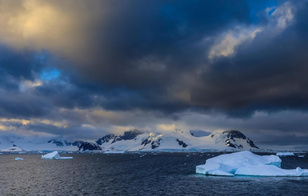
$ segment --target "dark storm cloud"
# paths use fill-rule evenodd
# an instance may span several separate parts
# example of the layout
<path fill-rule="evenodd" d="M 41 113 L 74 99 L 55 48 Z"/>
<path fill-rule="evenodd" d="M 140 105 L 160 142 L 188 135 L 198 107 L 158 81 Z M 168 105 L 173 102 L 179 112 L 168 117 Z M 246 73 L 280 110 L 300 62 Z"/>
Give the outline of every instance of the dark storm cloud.
<path fill-rule="evenodd" d="M 193 2 L 181 1 L 174 2 L 170 1 L 133 1 L 120 4 L 116 2 L 103 2 L 101 20 L 91 26 L 87 26 L 89 31 L 85 39 L 92 45 L 79 56 L 74 56 L 71 61 L 80 73 L 103 86 L 104 96 L 108 99 L 102 104 L 106 109 L 126 110 L 137 108 L 151 110 L 155 109 L 172 112 L 190 107 L 190 103 L 186 103 L 173 97 L 174 91 L 182 84 L 181 80 L 189 73 L 193 74 L 206 59 L 205 52 L 207 48 L 199 44 L 204 37 L 211 36 L 232 24 L 240 23 L 249 24 L 249 9 L 245 1 L 197 1 Z"/>
<path fill-rule="evenodd" d="M 36 53 L 32 51 L 20 51 L 18 52 L 6 47 L 1 46 L 0 49 L 0 85 L 2 88 L 6 88 L 8 90 L 13 89 L 17 89 L 18 87 L 18 82 L 15 80 L 28 79 L 32 80 L 33 78 L 33 72 L 39 71 L 40 66 L 41 68 L 40 63 L 35 60 Z"/>
<path fill-rule="evenodd" d="M 0 112 L 0 116 L 2 117 L 13 118 L 27 118 L 35 116 L 38 117 L 42 117 L 46 114 L 50 112 L 50 110 L 55 106 L 53 106 L 42 97 L 38 97 L 28 94 L 24 93 L 12 92 L 4 91 L 0 91 L 2 96 L 0 98 L 0 106 L 1 104 Z"/>
<path fill-rule="evenodd" d="M 307 15 L 308 3 L 301 2 L 297 8 L 294 18 L 294 23 L 288 27 L 280 34 L 272 37 L 268 36 L 271 32 L 267 30 L 256 36 L 252 43 L 248 44 L 244 44 L 239 47 L 236 55 L 232 57 L 222 57 L 213 63 L 210 67 L 209 71 L 203 73 L 202 77 L 192 89 L 192 101 L 206 108 L 216 108 L 227 111 L 233 114 L 246 114 L 258 110 L 266 110 L 271 111 L 285 109 L 307 109 L 307 97 L 308 99 L 307 78 L 308 70 L 307 66 L 308 58 L 307 36 L 304 35 L 308 33 L 307 21 L 303 19 Z"/>
<path fill-rule="evenodd" d="M 10 5 L 14 11 L 19 13 L 33 26 L 42 24 L 42 32 L 35 29 L 20 26 L 17 19 L 7 14 L 3 15 L 16 22 L 15 29 L 23 30 L 26 35 L 37 35 L 29 38 L 33 43 L 32 49 L 44 48 L 60 58 L 64 56 L 65 63 L 58 63 L 56 67 L 65 69 L 70 67 L 76 70 L 78 76 L 69 75 L 70 81 L 74 88 L 70 88 L 44 85 L 37 88 L 36 93 L 44 97 L 48 95 L 54 105 L 64 107 L 92 107 L 93 98 L 97 95 L 103 95 L 105 99 L 95 103 L 105 108 L 115 110 L 128 110 L 136 108 L 169 112 L 173 112 L 192 107 L 204 109 L 213 109 L 229 110 L 241 108 L 249 108 L 256 109 L 261 105 L 269 107 L 274 100 L 264 100 L 259 91 L 259 85 L 254 82 L 264 78 L 261 67 L 267 67 L 269 77 L 275 77 L 277 71 L 271 59 L 282 53 L 275 48 L 281 49 L 276 44 L 285 39 L 284 34 L 274 40 L 268 39 L 272 48 L 269 57 L 264 58 L 268 53 L 268 47 L 259 35 L 245 50 L 239 49 L 236 56 L 219 60 L 213 64 L 208 59 L 208 53 L 215 42 L 215 37 L 236 25 L 248 26 L 254 22 L 251 18 L 251 13 L 266 14 L 263 10 L 266 6 L 253 7 L 254 3 L 245 1 L 195 1 L 191 2 L 183 1 L 132 1 L 128 2 L 108 1 L 93 1 L 86 5 L 81 2 L 73 3 L 69 1 L 65 3 L 30 1 L 25 1 L 24 5 Z M 33 55 L 23 55 L 22 58 L 14 58 L 14 65 L 20 63 L 15 59 L 20 59 L 24 66 L 20 68 L 2 67 L 8 72 L 11 68 L 14 74 L 23 73 L 25 77 L 34 80 L 33 73 L 39 72 L 33 63 L 26 59 Z M 28 43 L 16 35 L 15 37 L 7 36 L 6 42 L 20 49 Z M 49 11 L 49 15 L 41 16 L 42 21 L 33 18 L 43 11 Z M 53 22 L 56 17 L 62 17 L 64 21 L 68 21 L 66 26 L 59 22 Z M 286 73 L 289 64 L 285 59 L 279 60 L 286 64 Z M 233 73 L 237 73 L 238 77 L 234 80 Z M 46 23 L 54 26 L 44 26 Z M 53 27 L 55 32 L 49 31 Z M 255 63 L 256 58 L 261 59 Z M 203 69 L 207 70 L 201 75 Z"/>
<path fill-rule="evenodd" d="M 17 88 L 20 81 L 25 80 L 33 81 L 45 66 L 54 66 L 65 70 L 75 69 L 75 75 L 67 71 L 70 87 L 61 84 L 51 83 L 37 87 L 34 91 L 36 96 L 48 100 L 52 106 L 71 108 L 78 107 L 87 108 L 98 106 L 113 110 L 141 109 L 174 112 L 188 108 L 205 109 L 215 109 L 235 115 L 246 115 L 256 110 L 302 109 L 307 107 L 306 72 L 307 52 L 307 23 L 304 19 L 307 14 L 307 2 L 277 4 L 277 10 L 292 7 L 293 22 L 278 33 L 271 33 L 271 27 L 276 25 L 287 12 L 277 16 L 276 21 L 269 18 L 264 10 L 272 2 L 267 2 L 261 6 L 253 1 L 176 1 L 133 1 L 121 3 L 114 1 L 91 2 L 86 6 L 80 2 L 73 4 L 69 2 L 61 4 L 50 2 L 27 1 L 26 7 L 14 5 L 14 9 L 28 17 L 29 22 L 37 22 L 25 13 L 24 9 L 35 16 L 41 9 L 49 11 L 52 16 L 62 16 L 70 22 L 73 16 L 80 24 L 74 26 L 70 23 L 76 34 L 84 35 L 82 43 L 76 44 L 85 48 L 74 48 L 70 54 L 66 53 L 59 55 L 62 50 L 62 45 L 54 45 L 51 49 L 39 38 L 34 49 L 46 47 L 56 57 L 64 57 L 62 62 L 58 61 L 56 65 L 51 65 L 42 60 L 33 50 L 16 50 L 1 48 L 3 55 L 0 59 L 3 79 L 2 86 L 9 88 Z M 252 26 L 260 26 L 266 30 L 259 30 L 251 43 L 242 40 L 235 49 L 235 54 L 230 56 L 219 56 L 214 59 L 209 55 L 219 36 L 226 34 L 235 27 L 239 26 L 239 36 Z M 69 40 L 67 50 L 73 47 L 71 43 L 80 42 L 65 32 L 50 34 L 50 37 Z M 251 14 L 261 17 L 262 23 L 256 23 Z M 76 12 L 87 14 L 79 21 Z M 31 29 L 21 29 L 28 33 L 41 33 Z M 70 4 L 72 8 L 63 16 L 63 12 Z M 26 44 L 15 37 L 20 46 Z M 92 12 L 89 7 L 96 7 Z M 46 16 L 48 21 L 54 21 Z M 99 95 L 99 101 L 94 100 Z"/>
<path fill-rule="evenodd" d="M 291 124 L 283 124 L 294 114 L 282 115 L 281 111 L 307 111 L 308 87 L 307 77 L 308 25 L 308 1 L 289 2 L 283 1 L 214 1 L 116 1 L 44 1 L 31 0 L 19 1 L 0 1 L 0 46 L 0 117 L 28 119 L 40 122 L 29 125 L 26 130 L 55 134 L 86 135 L 87 130 L 98 135 L 99 131 L 113 126 L 157 128 L 156 124 L 183 123 L 185 128 L 203 131 L 203 127 L 209 127 L 205 131 L 220 129 L 239 129 L 250 133 L 268 130 L 268 138 L 274 138 L 273 132 L 279 130 L 282 135 L 290 132 L 305 133 L 307 126 L 294 119 Z M 276 115 L 282 120 L 272 121 L 268 115 L 260 121 L 254 119 L 257 111 Z M 57 121 L 66 120 L 67 127 L 41 122 L 38 118 Z M 195 121 L 191 122 L 184 116 L 188 109 L 194 113 Z M 304 139 L 298 140 L 301 135 L 290 136 L 290 141 L 303 143 Z M 273 143 L 288 144 L 284 136 Z M 213 118 L 200 118 L 205 114 L 212 114 Z M 50 77 L 53 69 L 60 73 Z M 93 130 L 88 124 L 96 126 Z"/>
<path fill-rule="evenodd" d="M 89 30 L 95 32 L 90 32 L 86 38 L 91 43 L 93 43 L 92 48 L 84 52 L 80 59 L 79 69 L 83 70 L 89 76 L 110 85 L 116 85 L 134 87 L 157 84 L 161 85 L 165 81 L 169 80 L 183 70 L 188 70 L 195 66 L 198 59 L 203 52 L 196 46 L 196 42 L 203 38 L 205 34 L 209 35 L 214 33 L 228 24 L 240 21 L 248 23 L 247 17 L 249 13 L 247 6 L 243 1 L 226 1 L 222 2 L 212 1 L 196 1 L 192 3 L 185 1 L 178 1 L 175 3 L 172 1 L 133 1 L 120 3 L 116 1 L 110 2 L 106 1 L 101 4 L 103 11 L 101 24 L 93 24 L 96 26 L 89 26 Z M 160 69 L 159 64 L 167 65 Z"/>
<path fill-rule="evenodd" d="M 239 44 L 234 55 L 230 57 L 219 57 L 212 62 L 208 60 L 207 54 L 214 43 L 214 37 L 240 24 L 244 29 L 250 26 L 251 7 L 244 2 L 234 1 L 215 1 L 189 2 L 181 1 L 174 4 L 170 2 L 143 2 L 135 1 L 126 5 L 120 5 L 115 2 L 106 4 L 108 11 L 102 15 L 103 21 L 95 27 L 89 27 L 91 39 L 87 38 L 89 43 L 93 43 L 94 47 L 72 61 L 79 71 L 89 79 L 103 86 L 106 99 L 102 106 L 108 109 L 127 110 L 135 108 L 150 110 L 154 109 L 169 112 L 173 112 L 192 107 L 198 109 L 215 109 L 226 112 L 232 115 L 249 115 L 258 110 L 305 109 L 307 105 L 306 74 L 305 62 L 307 62 L 307 39 L 305 35 L 307 23 L 303 18 L 307 10 L 307 3 L 291 3 L 287 5 L 281 3 L 277 6 L 293 7 L 294 18 L 290 24 L 278 33 L 272 33 L 271 28 L 280 18 L 273 22 L 269 19 L 263 19 L 261 25 L 265 26 L 265 30 L 257 34 L 251 43 L 244 42 Z M 186 87 L 189 98 L 185 99 L 174 95 Z M 267 13 L 262 10 L 253 10 L 264 18 Z M 204 41 L 209 37 L 210 41 Z"/>

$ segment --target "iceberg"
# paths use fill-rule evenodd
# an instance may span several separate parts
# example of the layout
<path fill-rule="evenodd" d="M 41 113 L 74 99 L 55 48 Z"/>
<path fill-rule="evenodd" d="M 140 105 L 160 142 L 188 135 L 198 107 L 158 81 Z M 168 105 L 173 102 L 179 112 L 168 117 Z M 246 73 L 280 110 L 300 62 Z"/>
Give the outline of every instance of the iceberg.
<path fill-rule="evenodd" d="M 102 153 L 107 154 L 122 154 L 126 152 L 124 151 L 105 151 Z"/>
<path fill-rule="evenodd" d="M 308 169 L 302 169 L 299 167 L 298 167 L 295 169 L 282 169 L 273 165 L 259 165 L 261 166 L 256 166 L 248 167 L 238 168 L 235 174 L 236 175 L 262 176 L 277 177 L 293 177 L 308 176 Z"/>
<path fill-rule="evenodd" d="M 42 155 L 41 159 L 49 159 L 47 160 L 54 159 L 73 159 L 73 157 L 60 157 L 59 153 L 57 152 L 59 151 L 55 151 L 44 155 Z"/>
<path fill-rule="evenodd" d="M 15 160 L 25 160 L 23 158 L 17 157 L 16 156 Z"/>
<path fill-rule="evenodd" d="M 277 152 L 276 155 L 279 156 L 294 156 L 294 153 L 290 152 Z"/>
<path fill-rule="evenodd" d="M 281 159 L 277 156 L 273 155 L 269 155 L 263 156 L 257 155 L 249 151 L 241 151 L 243 152 L 238 152 L 230 154 L 221 155 L 213 158 L 208 159 L 204 165 L 200 165 L 196 166 L 196 173 L 201 174 L 209 175 L 226 176 L 233 176 L 237 175 L 244 176 L 308 176 L 308 169 L 303 169 L 299 168 L 289 170 L 287 169 L 281 169 Z"/>

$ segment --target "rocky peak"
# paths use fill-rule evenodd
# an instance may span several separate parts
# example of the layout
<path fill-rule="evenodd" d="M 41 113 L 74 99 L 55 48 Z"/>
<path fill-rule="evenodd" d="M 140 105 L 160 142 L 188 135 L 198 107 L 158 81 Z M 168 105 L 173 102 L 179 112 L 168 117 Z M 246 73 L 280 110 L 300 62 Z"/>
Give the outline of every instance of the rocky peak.
<path fill-rule="evenodd" d="M 222 134 L 226 134 L 229 139 L 237 138 L 242 139 L 246 139 L 246 136 L 241 132 L 237 130 L 228 130 L 230 131 L 226 131 L 222 132 Z"/>
<path fill-rule="evenodd" d="M 126 140 L 131 140 L 135 139 L 138 135 L 143 134 L 143 132 L 136 129 L 135 130 L 127 131 L 124 132 L 123 135 L 117 136 L 115 136 L 113 141 L 111 142 L 113 143 L 117 141 Z"/>
<path fill-rule="evenodd" d="M 102 145 L 104 143 L 108 143 L 108 142 L 116 137 L 114 134 L 108 134 L 104 136 L 103 137 L 98 139 L 96 142 L 98 145 Z"/>
<path fill-rule="evenodd" d="M 214 132 L 211 134 L 210 135 L 211 138 L 215 139 L 216 143 L 223 142 L 226 144 L 224 145 L 234 148 L 242 149 L 244 146 L 242 145 L 248 145 L 249 147 L 258 149 L 258 148 L 253 142 L 253 141 L 248 138 L 241 132 L 237 130 L 229 130 L 227 131 L 218 131 Z"/>
<path fill-rule="evenodd" d="M 102 150 L 102 148 L 100 146 L 93 142 L 83 142 L 79 147 L 79 151 L 94 150 Z"/>

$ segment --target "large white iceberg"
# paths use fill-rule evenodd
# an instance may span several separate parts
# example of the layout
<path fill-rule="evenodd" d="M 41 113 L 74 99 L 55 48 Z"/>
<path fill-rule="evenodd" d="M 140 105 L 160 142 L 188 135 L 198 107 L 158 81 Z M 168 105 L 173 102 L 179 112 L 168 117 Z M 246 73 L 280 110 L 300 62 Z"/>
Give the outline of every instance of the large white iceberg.
<path fill-rule="evenodd" d="M 55 151 L 44 155 L 42 155 L 41 159 L 73 159 L 73 157 L 60 157 L 59 153 L 57 152 L 59 151 Z"/>
<path fill-rule="evenodd" d="M 261 156 L 248 151 L 239 152 L 230 154 L 222 155 L 212 158 L 208 159 L 204 165 L 198 165 L 196 168 L 196 173 L 208 175 L 231 176 L 237 175 L 252 176 L 308 176 L 308 169 L 304 169 L 298 168 L 290 170 L 280 168 L 281 164 L 281 159 L 277 156 L 273 155 Z"/>

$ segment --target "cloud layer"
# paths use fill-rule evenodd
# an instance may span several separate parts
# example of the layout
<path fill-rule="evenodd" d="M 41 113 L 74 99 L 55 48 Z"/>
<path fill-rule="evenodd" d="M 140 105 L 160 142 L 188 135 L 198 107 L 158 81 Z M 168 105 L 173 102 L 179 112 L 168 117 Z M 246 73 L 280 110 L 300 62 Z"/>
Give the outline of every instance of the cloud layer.
<path fill-rule="evenodd" d="M 306 137 L 307 125 L 297 126 L 294 118 L 289 130 L 270 120 L 276 118 L 286 120 L 295 114 L 307 115 L 307 58 L 308 1 L 266 1 L 262 2 L 250 1 L 147 1 L 135 0 L 127 2 L 113 1 L 48 1 L 28 0 L 18 1 L 0 0 L 0 92 L 4 95 L 0 99 L 0 118 L 6 120 L 0 122 L 1 131 L 43 133 L 58 135 L 65 135 L 76 138 L 93 137 L 112 131 L 116 132 L 135 127 L 145 129 L 162 129 L 175 126 L 185 129 L 210 130 L 236 128 L 244 129 L 250 134 L 268 131 L 268 135 L 274 136 L 277 131 L 283 136 L 290 135 Z M 261 112 L 264 116 L 264 127 L 260 127 L 255 124 L 256 118 Z M 190 122 L 187 113 L 200 120 L 194 123 Z M 205 115 L 211 115 L 210 120 L 205 120 Z"/>

